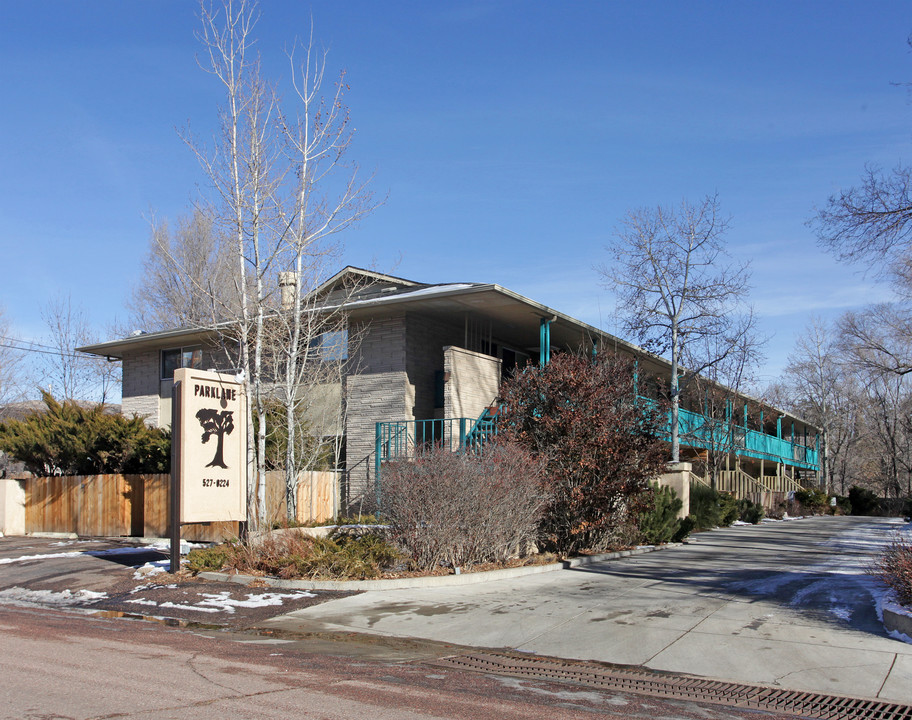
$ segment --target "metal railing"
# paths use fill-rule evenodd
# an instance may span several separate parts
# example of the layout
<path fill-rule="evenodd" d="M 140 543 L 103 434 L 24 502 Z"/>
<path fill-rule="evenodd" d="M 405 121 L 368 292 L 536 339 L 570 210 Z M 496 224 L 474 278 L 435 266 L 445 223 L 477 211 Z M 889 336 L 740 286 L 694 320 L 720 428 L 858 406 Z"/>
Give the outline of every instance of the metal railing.
<path fill-rule="evenodd" d="M 496 436 L 498 428 L 498 410 L 489 408 L 478 418 L 454 418 L 423 420 L 402 420 L 376 423 L 375 446 L 376 479 L 380 477 L 382 463 L 393 460 L 412 459 L 433 448 L 444 448 L 456 452 L 480 452 L 488 440 Z M 697 449 L 704 449 L 784 463 L 812 470 L 818 470 L 818 453 L 816 449 L 790 440 L 706 417 L 693 411 L 679 409 L 679 437 L 682 445 Z M 785 492 L 801 488 L 800 484 L 786 477 L 767 476 L 761 481 L 750 479 L 771 492 Z M 669 412 L 666 427 L 662 430 L 665 441 L 670 439 L 671 416 Z M 653 399 L 639 397 L 638 402 L 655 404 Z M 766 483 L 769 478 L 775 479 L 775 483 Z"/>
<path fill-rule="evenodd" d="M 818 449 L 791 440 L 774 436 L 755 430 L 736 425 L 733 421 L 725 421 L 709 418 L 703 415 L 681 408 L 678 412 L 679 437 L 681 444 L 693 448 L 724 452 L 777 462 L 783 462 L 812 470 L 818 470 Z M 671 414 L 669 410 L 667 426 L 664 431 L 665 439 L 670 440 Z M 640 397 L 639 402 L 656 403 L 653 399 Z"/>

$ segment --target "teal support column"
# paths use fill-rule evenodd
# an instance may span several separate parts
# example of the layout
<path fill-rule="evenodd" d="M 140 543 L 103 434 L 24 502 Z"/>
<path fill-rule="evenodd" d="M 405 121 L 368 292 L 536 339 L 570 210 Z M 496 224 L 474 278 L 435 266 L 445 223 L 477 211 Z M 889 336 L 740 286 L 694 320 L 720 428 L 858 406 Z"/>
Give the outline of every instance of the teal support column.
<path fill-rule="evenodd" d="M 743 409 L 744 421 L 744 426 L 745 430 L 747 430 L 748 424 L 748 406 L 746 402 Z"/>
<path fill-rule="evenodd" d="M 381 505 L 381 464 L 382 442 L 382 433 L 381 422 L 375 423 L 375 494 L 378 511 Z"/>
<path fill-rule="evenodd" d="M 777 418 L 777 438 L 781 440 L 782 438 L 782 418 L 781 416 Z"/>
<path fill-rule="evenodd" d="M 540 323 L 540 350 L 539 365 L 546 365 L 550 360 L 550 319 L 546 318 L 541 318 Z"/>
<path fill-rule="evenodd" d="M 466 444 L 466 418 L 462 416 L 459 420 L 459 451 L 462 452 L 465 450 Z"/>

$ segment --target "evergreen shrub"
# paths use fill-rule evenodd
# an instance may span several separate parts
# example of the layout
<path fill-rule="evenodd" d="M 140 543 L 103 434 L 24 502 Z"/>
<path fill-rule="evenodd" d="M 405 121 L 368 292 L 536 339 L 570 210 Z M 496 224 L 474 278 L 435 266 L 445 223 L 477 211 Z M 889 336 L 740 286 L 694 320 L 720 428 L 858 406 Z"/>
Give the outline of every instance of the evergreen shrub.
<path fill-rule="evenodd" d="M 49 393 L 42 391 L 45 411 L 33 413 L 22 420 L 11 420 L 0 424 L 0 448 L 16 460 L 23 462 L 29 471 L 39 476 L 60 475 L 90 475 L 114 473 L 164 473 L 170 471 L 170 432 L 147 426 L 141 416 L 126 417 L 106 412 L 103 405 L 87 407 L 73 401 L 58 402 Z"/>
<path fill-rule="evenodd" d="M 638 517 L 638 524 L 642 539 L 645 543 L 657 545 L 670 542 L 678 535 L 683 521 L 677 516 L 684 504 L 671 487 L 661 487 L 657 484 L 653 484 L 652 502 L 649 508 L 640 513 Z"/>
<path fill-rule="evenodd" d="M 694 530 L 707 530 L 720 526 L 722 516 L 719 494 L 716 490 L 699 483 L 692 483 L 690 490 L 690 515 L 694 521 Z"/>
<path fill-rule="evenodd" d="M 880 500 L 871 490 L 858 486 L 854 486 L 849 489 L 848 498 L 851 508 L 852 515 L 863 516 L 878 515 L 880 508 Z"/>
<path fill-rule="evenodd" d="M 723 527 L 727 527 L 740 518 L 740 507 L 737 499 L 732 493 L 724 492 L 718 493 L 719 511 L 720 516 L 719 525 Z"/>

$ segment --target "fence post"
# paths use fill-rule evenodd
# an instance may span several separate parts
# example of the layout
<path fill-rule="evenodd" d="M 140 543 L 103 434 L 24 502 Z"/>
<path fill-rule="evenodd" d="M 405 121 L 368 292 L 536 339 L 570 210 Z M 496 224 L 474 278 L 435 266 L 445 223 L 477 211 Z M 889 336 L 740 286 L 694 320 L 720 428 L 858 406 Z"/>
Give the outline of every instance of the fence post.
<path fill-rule="evenodd" d="M 462 452 L 466 449 L 466 418 L 462 417 L 459 420 L 459 451 Z"/>

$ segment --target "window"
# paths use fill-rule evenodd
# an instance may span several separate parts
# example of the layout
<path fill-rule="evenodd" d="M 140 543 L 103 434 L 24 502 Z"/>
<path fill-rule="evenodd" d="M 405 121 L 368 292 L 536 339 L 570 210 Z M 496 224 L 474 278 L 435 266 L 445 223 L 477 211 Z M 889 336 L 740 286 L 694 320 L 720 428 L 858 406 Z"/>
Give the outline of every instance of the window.
<path fill-rule="evenodd" d="M 347 330 L 339 330 L 325 332 L 312 339 L 309 344 L 311 350 L 315 352 L 315 357 L 319 360 L 324 362 L 333 361 L 340 361 L 348 359 L 348 335 Z"/>
<path fill-rule="evenodd" d="M 200 346 L 187 347 L 161 350 L 161 379 L 172 380 L 175 370 L 181 368 L 199 368 L 202 364 L 202 350 Z"/>

